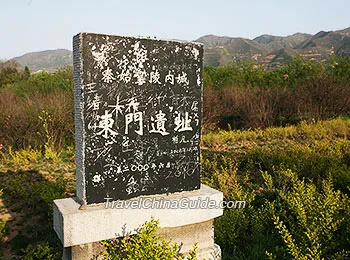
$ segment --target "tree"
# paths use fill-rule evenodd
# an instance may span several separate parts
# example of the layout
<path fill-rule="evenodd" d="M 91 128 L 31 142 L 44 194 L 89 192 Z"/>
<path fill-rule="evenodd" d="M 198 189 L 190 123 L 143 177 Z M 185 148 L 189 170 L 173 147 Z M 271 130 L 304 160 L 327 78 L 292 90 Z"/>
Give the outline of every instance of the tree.
<path fill-rule="evenodd" d="M 25 65 L 23 78 L 26 80 L 28 80 L 31 74 L 29 69 L 27 65 L 26 67 Z"/>
<path fill-rule="evenodd" d="M 0 88 L 5 86 L 5 85 L 13 83 L 21 79 L 20 70 L 20 65 L 17 61 L 13 60 L 8 60 L 10 61 L 2 62 L 0 64 Z"/>

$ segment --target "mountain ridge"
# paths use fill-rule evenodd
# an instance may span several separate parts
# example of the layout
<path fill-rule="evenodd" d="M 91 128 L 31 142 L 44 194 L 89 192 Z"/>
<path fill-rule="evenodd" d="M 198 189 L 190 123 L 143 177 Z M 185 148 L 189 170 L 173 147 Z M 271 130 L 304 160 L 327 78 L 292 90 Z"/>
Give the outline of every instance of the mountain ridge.
<path fill-rule="evenodd" d="M 54 50 L 47 50 L 27 53 L 18 57 L 13 58 L 13 60 L 17 61 L 20 65 L 24 66 L 28 66 L 32 71 L 44 70 L 49 71 L 54 71 L 58 68 L 63 66 L 67 64 L 71 65 L 73 56 L 72 51 L 64 49 L 56 49 Z"/>
<path fill-rule="evenodd" d="M 234 61 L 249 61 L 268 69 L 279 66 L 293 57 L 298 55 L 313 60 L 321 62 L 328 60 L 331 55 L 350 56 L 350 27 L 344 29 L 333 31 L 321 31 L 313 35 L 299 32 L 285 36 L 279 36 L 263 34 L 252 39 L 240 37 L 218 36 L 211 34 L 205 35 L 194 41 L 203 43 L 204 47 L 204 64 L 207 66 L 218 66 L 230 64 Z M 64 49 L 58 49 L 54 50 L 49 50 L 27 53 L 21 56 L 12 58 L 24 67 L 27 66 L 33 71 L 41 70 L 54 71 L 58 68 L 67 64 L 72 65 L 72 51 Z"/>
<path fill-rule="evenodd" d="M 313 35 L 300 32 L 285 36 L 279 36 L 263 34 L 251 40 L 246 39 L 245 44 L 251 46 L 245 46 L 246 52 L 241 52 L 232 48 L 232 41 L 236 41 L 241 38 L 233 37 L 211 35 L 203 36 L 195 41 L 204 43 L 204 61 L 206 66 L 214 66 L 227 65 L 233 61 L 246 60 L 251 61 L 268 69 L 280 66 L 294 56 L 298 55 L 309 59 L 321 62 L 328 60 L 331 55 L 350 56 L 350 27 L 344 29 L 335 31 L 321 31 Z"/>

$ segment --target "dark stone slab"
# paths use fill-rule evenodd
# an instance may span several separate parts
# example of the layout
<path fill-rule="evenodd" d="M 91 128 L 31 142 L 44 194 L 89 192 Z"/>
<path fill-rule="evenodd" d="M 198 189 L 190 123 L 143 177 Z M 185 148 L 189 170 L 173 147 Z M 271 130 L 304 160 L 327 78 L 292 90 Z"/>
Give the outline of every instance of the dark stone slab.
<path fill-rule="evenodd" d="M 202 93 L 202 63 L 203 49 L 201 44 L 95 34 L 81 33 L 73 38 L 75 85 L 75 114 L 76 136 L 77 178 L 77 196 L 88 204 L 104 202 L 106 197 L 117 199 L 125 199 L 141 195 L 167 193 L 200 189 L 200 152 Z"/>

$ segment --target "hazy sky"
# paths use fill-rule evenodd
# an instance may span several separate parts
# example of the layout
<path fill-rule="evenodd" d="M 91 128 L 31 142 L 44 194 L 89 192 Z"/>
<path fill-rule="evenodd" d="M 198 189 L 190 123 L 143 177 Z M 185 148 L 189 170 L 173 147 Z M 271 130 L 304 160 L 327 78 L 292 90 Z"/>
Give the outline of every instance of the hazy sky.
<path fill-rule="evenodd" d="M 342 29 L 350 26 L 350 0 L 238 0 L 176 0 L 172 1 L 162 0 L 125 0 L 121 1 L 117 0 L 0 0 L 0 15 L 1 19 L 0 34 L 0 59 L 6 59 L 22 55 L 28 52 L 62 48 L 72 50 L 72 37 L 79 32 L 87 32 L 104 33 L 131 36 L 149 36 L 167 39 L 194 40 L 202 36 L 209 34 L 224 36 L 253 38 L 262 34 L 270 34 L 284 36 L 299 32 L 314 34 L 321 30 L 328 31 Z"/>

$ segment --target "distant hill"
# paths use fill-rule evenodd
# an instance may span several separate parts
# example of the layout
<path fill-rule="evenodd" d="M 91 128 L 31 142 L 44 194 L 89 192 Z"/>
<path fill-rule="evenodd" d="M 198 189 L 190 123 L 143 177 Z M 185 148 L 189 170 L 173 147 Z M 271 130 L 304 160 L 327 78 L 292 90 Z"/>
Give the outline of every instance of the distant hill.
<path fill-rule="evenodd" d="M 247 60 L 262 65 L 266 68 L 272 68 L 280 65 L 288 61 L 293 57 L 299 55 L 309 59 L 322 62 L 327 60 L 332 55 L 350 56 L 350 27 L 343 30 L 327 32 L 322 31 L 314 35 L 298 33 L 284 37 L 265 34 L 257 37 L 252 40 L 241 38 L 223 37 L 212 35 L 203 36 L 195 41 L 200 42 L 204 44 L 204 63 L 209 66 L 214 66 L 225 65 L 238 60 Z"/>
<path fill-rule="evenodd" d="M 274 51 L 279 50 L 285 48 L 294 48 L 303 42 L 311 37 L 313 35 L 298 33 L 285 37 L 269 35 L 264 35 L 254 38 L 254 40 L 262 45 L 269 51 Z"/>
<path fill-rule="evenodd" d="M 302 56 L 309 59 L 322 62 L 327 60 L 331 55 L 350 56 L 350 27 L 342 30 L 326 32 L 322 31 L 314 35 L 298 33 L 284 37 L 264 34 L 253 39 L 253 40 L 244 38 L 210 35 L 203 36 L 195 41 L 204 44 L 204 64 L 207 66 L 216 66 L 225 65 L 235 61 L 241 61 L 245 60 L 262 65 L 266 68 L 272 68 L 277 67 L 298 55 Z M 50 50 L 45 51 L 28 53 L 20 57 L 13 58 L 23 66 L 27 66 L 33 71 L 43 70 L 52 71 L 66 64 L 72 64 L 72 52 L 64 49 Z"/>
<path fill-rule="evenodd" d="M 243 60 L 256 61 L 260 61 L 261 57 L 267 52 L 266 48 L 262 45 L 255 41 L 243 38 L 220 37 L 213 35 L 208 35 L 200 38 L 195 41 L 200 42 L 204 44 L 204 61 L 205 65 L 210 66 L 217 66 L 230 63 L 235 60 L 238 61 Z"/>
<path fill-rule="evenodd" d="M 33 52 L 25 54 L 19 57 L 13 58 L 15 60 L 24 67 L 25 66 L 29 67 L 31 71 L 45 70 L 50 71 L 55 71 L 59 67 L 63 66 L 67 64 L 72 64 L 72 53 L 70 50 L 62 49 L 55 50 L 49 50 L 37 52 Z"/>

